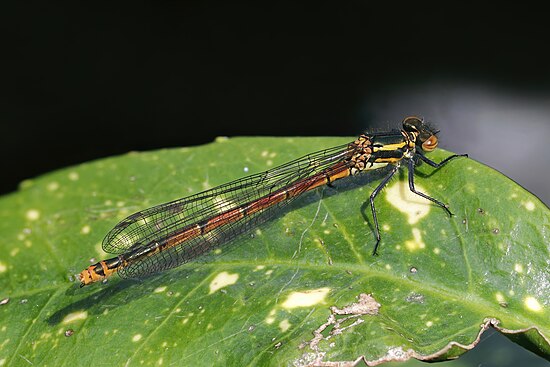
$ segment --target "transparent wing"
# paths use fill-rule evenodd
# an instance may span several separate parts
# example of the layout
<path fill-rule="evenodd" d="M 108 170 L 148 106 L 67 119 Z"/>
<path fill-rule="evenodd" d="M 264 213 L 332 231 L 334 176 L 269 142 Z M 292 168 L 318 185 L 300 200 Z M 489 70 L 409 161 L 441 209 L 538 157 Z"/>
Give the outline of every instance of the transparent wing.
<path fill-rule="evenodd" d="M 179 244 L 147 257 L 143 257 L 131 262 L 119 270 L 120 277 L 133 278 L 140 277 L 172 268 L 191 261 L 219 246 L 227 243 L 243 233 L 270 219 L 302 193 L 309 190 L 312 185 L 317 182 L 318 173 L 330 175 L 332 171 L 341 170 L 344 165 L 346 169 L 350 162 L 341 162 L 320 170 L 321 166 L 311 167 L 306 171 L 315 171 L 317 176 L 303 177 L 293 189 L 293 195 L 272 205 L 264 207 L 237 220 L 228 222 L 214 229 L 199 235 Z M 159 245 L 163 245 L 169 237 L 160 240 Z"/>
<path fill-rule="evenodd" d="M 149 208 L 131 215 L 117 224 L 104 238 L 102 246 L 105 252 L 119 254 L 155 242 L 161 242 L 167 237 L 191 225 L 205 220 L 263 197 L 279 189 L 286 187 L 294 182 L 314 175 L 351 156 L 356 148 L 352 146 L 346 144 L 310 154 L 267 171 L 242 178 L 194 195 Z M 246 224 L 238 224 L 239 229 L 233 228 L 236 224 L 227 225 L 226 231 L 233 237 L 259 221 L 255 218 L 263 213 L 259 212 L 244 220 Z M 211 233 L 208 237 L 217 237 L 217 233 Z"/>

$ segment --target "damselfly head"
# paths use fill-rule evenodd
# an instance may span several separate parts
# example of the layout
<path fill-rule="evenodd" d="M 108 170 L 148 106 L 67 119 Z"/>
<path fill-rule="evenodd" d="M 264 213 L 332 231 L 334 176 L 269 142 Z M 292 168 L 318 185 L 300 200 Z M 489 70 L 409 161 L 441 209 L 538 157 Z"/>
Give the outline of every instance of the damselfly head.
<path fill-rule="evenodd" d="M 404 119 L 403 124 L 403 128 L 406 132 L 411 133 L 416 136 L 416 144 L 421 146 L 423 150 L 428 152 L 432 151 L 437 147 L 438 143 L 438 139 L 436 135 L 439 131 L 432 128 L 427 124 L 420 118 L 415 116 L 411 116 Z"/>

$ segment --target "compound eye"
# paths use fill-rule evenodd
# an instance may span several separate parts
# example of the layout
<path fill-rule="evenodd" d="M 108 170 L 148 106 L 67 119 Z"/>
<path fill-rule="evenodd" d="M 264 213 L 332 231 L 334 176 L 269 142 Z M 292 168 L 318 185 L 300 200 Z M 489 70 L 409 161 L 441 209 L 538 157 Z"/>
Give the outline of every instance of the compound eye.
<path fill-rule="evenodd" d="M 418 132 L 420 129 L 422 125 L 422 120 L 415 116 L 408 116 L 410 117 L 406 117 L 403 121 L 403 126 L 406 131 L 411 132 Z"/>
<path fill-rule="evenodd" d="M 415 116 L 407 116 L 403 121 L 403 123 L 414 124 L 416 124 L 421 122 L 423 121 L 419 118 Z"/>
<path fill-rule="evenodd" d="M 422 143 L 422 146 L 423 150 L 428 151 L 426 152 L 432 151 L 436 148 L 438 144 L 438 140 L 436 136 L 435 135 L 431 135 L 427 140 Z"/>

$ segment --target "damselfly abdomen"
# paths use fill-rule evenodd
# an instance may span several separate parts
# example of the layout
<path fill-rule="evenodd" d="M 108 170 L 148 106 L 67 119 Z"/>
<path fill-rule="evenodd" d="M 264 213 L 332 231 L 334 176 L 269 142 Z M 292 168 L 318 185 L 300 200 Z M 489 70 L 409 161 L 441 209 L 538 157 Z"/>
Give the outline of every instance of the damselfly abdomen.
<path fill-rule="evenodd" d="M 414 182 L 414 166 L 421 160 L 437 169 L 453 158 L 467 155 L 453 155 L 438 163 L 427 158 L 423 153 L 433 151 L 438 145 L 437 132 L 417 117 L 408 117 L 403 121 L 402 129 L 386 133 L 362 134 L 353 142 L 313 153 L 264 172 L 248 176 L 191 196 L 149 208 L 131 215 L 116 225 L 105 237 L 102 246 L 105 251 L 119 255 L 90 266 L 78 274 L 82 286 L 102 280 L 117 272 L 123 277 L 134 278 L 156 273 L 191 261 L 264 222 L 303 193 L 349 176 L 391 165 L 389 172 L 371 194 L 369 199 L 373 218 L 376 241 L 373 251 L 375 255 L 381 239 L 374 199 L 405 162 L 408 169 L 409 188 L 412 192 L 433 202 L 452 215 L 447 205 L 415 189 Z"/>

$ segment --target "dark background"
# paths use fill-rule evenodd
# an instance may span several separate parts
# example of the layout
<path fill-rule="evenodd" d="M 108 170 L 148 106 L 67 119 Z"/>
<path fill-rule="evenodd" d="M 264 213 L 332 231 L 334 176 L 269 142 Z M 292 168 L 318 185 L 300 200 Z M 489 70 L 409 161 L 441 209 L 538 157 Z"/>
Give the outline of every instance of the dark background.
<path fill-rule="evenodd" d="M 65 166 L 129 151 L 202 144 L 222 135 L 354 135 L 374 124 L 397 127 L 404 115 L 416 113 L 439 123 L 454 123 L 453 116 L 446 114 L 437 87 L 448 92 L 458 85 L 471 84 L 509 93 L 548 95 L 550 75 L 546 13 L 540 9 L 502 8 L 461 8 L 446 3 L 443 8 L 391 5 L 385 8 L 364 1 L 272 4 L 257 2 L 222 3 L 202 2 L 136 2 L 129 6 L 113 5 L 102 7 L 85 3 L 31 2 L 4 2 L 0 23 L 2 71 L 0 111 L 2 176 L 0 194 L 14 191 L 21 180 Z M 418 98 L 418 103 L 402 112 L 396 106 L 434 83 L 438 85 L 430 99 Z M 442 131 L 442 138 L 448 142 L 454 138 Z M 501 149 L 522 149 L 517 146 L 505 146 Z"/>
<path fill-rule="evenodd" d="M 460 153 L 465 152 L 515 179 L 548 203 L 550 199 L 547 141 L 550 137 L 550 68 L 547 12 L 541 9 L 498 6 L 484 8 L 444 2 L 441 8 L 391 3 L 385 6 L 364 1 L 297 3 L 238 2 L 234 3 L 156 1 L 100 6 L 88 3 L 57 3 L 33 1 L 3 2 L 0 11 L 1 62 L 0 103 L 0 194 L 13 192 L 21 180 L 77 163 L 131 151 L 203 144 L 221 135 L 354 135 L 371 127 L 398 127 L 403 116 L 417 114 L 436 122 L 441 129 L 442 146 Z M 495 336 L 452 365 L 505 366 L 529 361 L 533 366 L 546 364 L 518 347 Z"/>

